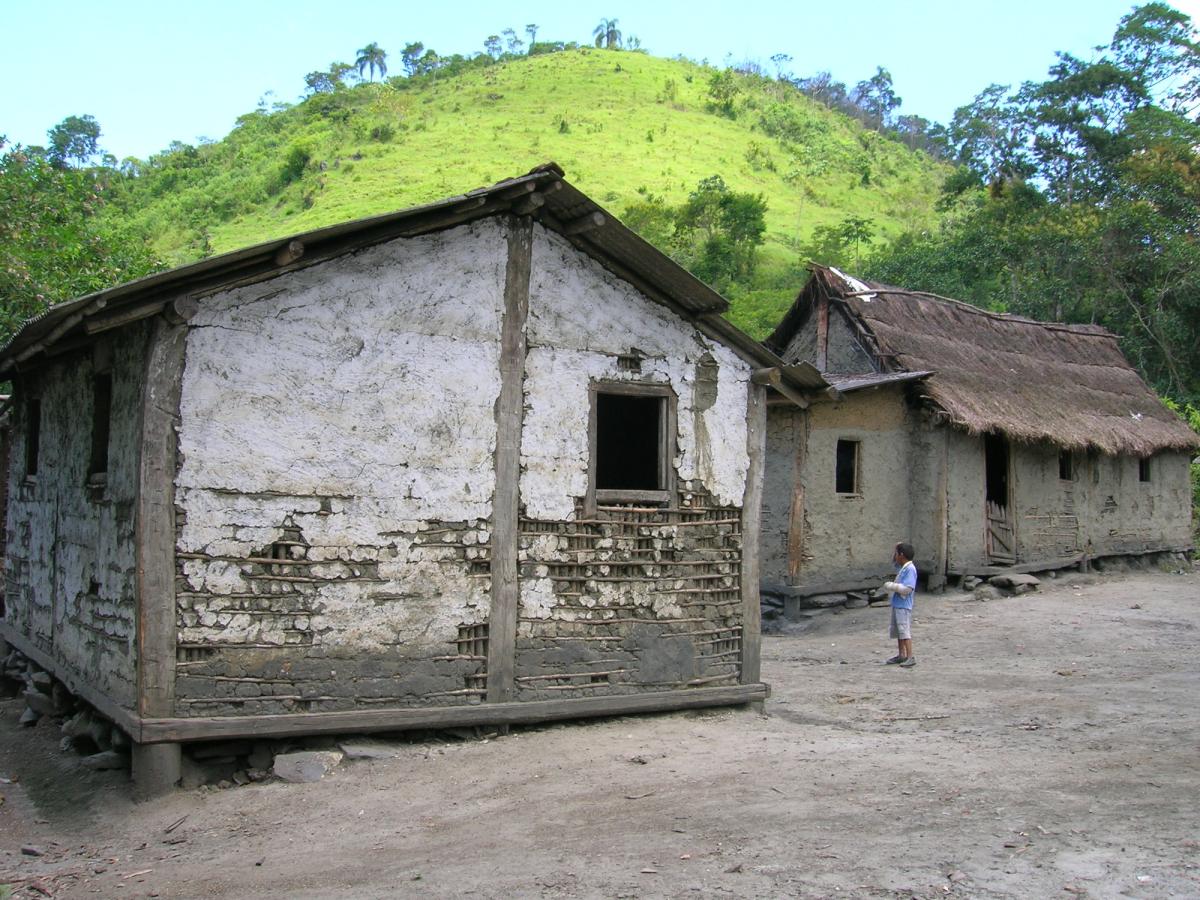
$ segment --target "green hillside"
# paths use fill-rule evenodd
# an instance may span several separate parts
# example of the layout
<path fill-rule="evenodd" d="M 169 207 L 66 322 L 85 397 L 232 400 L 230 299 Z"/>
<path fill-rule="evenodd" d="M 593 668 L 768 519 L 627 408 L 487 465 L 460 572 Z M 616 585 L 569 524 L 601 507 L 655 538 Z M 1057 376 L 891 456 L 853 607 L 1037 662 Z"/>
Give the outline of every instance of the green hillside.
<path fill-rule="evenodd" d="M 155 250 L 171 265 L 340 221 L 427 202 L 522 173 L 547 160 L 559 162 L 572 182 L 617 215 L 650 195 L 681 204 L 702 179 L 719 174 L 732 191 L 761 194 L 767 202 L 765 241 L 752 279 L 726 287 L 734 302 L 733 321 L 761 336 L 792 298 L 802 276 L 803 246 L 815 227 L 836 225 L 851 215 L 870 220 L 877 241 L 936 222 L 933 204 L 947 170 L 932 160 L 806 98 L 790 85 L 759 77 L 732 74 L 733 95 L 718 107 L 709 92 L 715 68 L 631 52 L 583 48 L 477 66 L 450 77 L 395 78 L 315 95 L 298 104 L 247 113 L 225 139 L 195 147 L 179 144 L 139 165 L 136 177 L 123 180 L 107 213 L 155 236 Z"/>

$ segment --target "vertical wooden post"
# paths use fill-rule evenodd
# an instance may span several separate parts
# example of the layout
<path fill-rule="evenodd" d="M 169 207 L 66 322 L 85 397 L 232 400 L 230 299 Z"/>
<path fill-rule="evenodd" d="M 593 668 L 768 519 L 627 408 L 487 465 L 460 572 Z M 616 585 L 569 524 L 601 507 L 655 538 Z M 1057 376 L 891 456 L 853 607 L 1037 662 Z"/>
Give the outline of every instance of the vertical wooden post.
<path fill-rule="evenodd" d="M 741 521 L 742 536 L 741 595 L 743 611 L 742 651 L 740 681 L 744 684 L 760 682 L 761 656 L 760 536 L 765 454 L 766 424 L 766 388 L 749 381 L 747 403 L 747 446 L 749 463 L 744 490 Z"/>
<path fill-rule="evenodd" d="M 827 370 L 828 360 L 829 300 L 823 293 L 818 300 L 816 328 L 816 368 L 823 373 Z"/>
<path fill-rule="evenodd" d="M 806 411 L 795 408 L 792 413 L 795 448 L 793 472 L 792 498 L 789 519 L 787 551 L 788 557 L 788 583 L 794 585 L 798 584 L 803 566 L 805 542 L 805 496 L 804 473 L 809 432 L 809 417 Z"/>
<path fill-rule="evenodd" d="M 497 438 L 495 458 L 495 490 L 493 502 L 491 582 L 491 601 L 488 634 L 487 702 L 510 702 L 514 692 L 515 647 L 519 593 L 518 573 L 520 456 L 524 401 L 523 386 L 527 340 L 526 335 L 532 250 L 532 220 L 526 216 L 508 220 L 507 259 L 504 293 L 504 309 L 501 332 L 500 391 L 496 406 Z"/>
<path fill-rule="evenodd" d="M 175 548 L 174 479 L 176 474 L 177 428 L 187 327 L 156 318 L 153 322 L 142 393 L 138 488 L 135 524 L 137 627 L 137 683 L 138 713 L 143 717 L 168 717 L 174 715 L 177 618 L 175 591 Z M 168 744 L 151 747 L 134 746 L 134 780 L 140 796 L 152 796 L 170 790 L 179 779 L 179 744 Z"/>

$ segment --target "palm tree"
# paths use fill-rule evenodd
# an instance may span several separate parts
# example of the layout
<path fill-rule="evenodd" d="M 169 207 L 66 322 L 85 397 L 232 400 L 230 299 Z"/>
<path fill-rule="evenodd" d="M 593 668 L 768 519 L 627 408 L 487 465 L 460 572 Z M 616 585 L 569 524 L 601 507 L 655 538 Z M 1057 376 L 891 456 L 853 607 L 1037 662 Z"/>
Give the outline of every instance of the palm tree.
<path fill-rule="evenodd" d="M 620 49 L 623 34 L 617 29 L 618 19 L 613 19 L 602 19 L 593 32 L 595 39 L 595 44 L 597 48 L 603 47 L 607 49 Z"/>
<path fill-rule="evenodd" d="M 358 55 L 355 62 L 360 78 L 365 70 L 369 70 L 372 82 L 377 69 L 381 78 L 386 76 L 387 71 L 386 60 L 387 54 L 375 41 L 357 51 Z"/>

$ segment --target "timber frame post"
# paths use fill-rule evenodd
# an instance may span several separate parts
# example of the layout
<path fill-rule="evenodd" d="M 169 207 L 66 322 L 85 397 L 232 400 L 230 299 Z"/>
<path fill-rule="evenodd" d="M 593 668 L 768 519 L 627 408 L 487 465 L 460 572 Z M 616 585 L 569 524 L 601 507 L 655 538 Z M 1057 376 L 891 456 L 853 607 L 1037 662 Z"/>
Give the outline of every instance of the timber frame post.
<path fill-rule="evenodd" d="M 514 694 L 516 629 L 519 600 L 518 568 L 520 459 L 524 401 L 523 386 L 527 345 L 526 325 L 528 316 L 533 230 L 530 217 L 511 217 L 507 224 L 507 261 L 504 290 L 504 310 L 501 330 L 500 391 L 496 404 L 495 490 L 493 499 L 491 597 L 488 631 L 487 676 L 487 703 L 509 702 Z"/>
<path fill-rule="evenodd" d="M 135 529 L 137 629 L 137 712 L 142 719 L 174 716 L 177 622 L 175 591 L 175 541 L 174 483 L 176 471 L 177 428 L 187 327 L 159 317 L 153 323 L 143 385 L 141 412 L 141 447 L 138 464 L 138 492 Z M 133 777 L 136 793 L 143 798 L 169 792 L 180 779 L 181 749 L 178 743 L 133 744 Z"/>
<path fill-rule="evenodd" d="M 760 551 L 761 510 L 765 464 L 766 422 L 766 387 L 749 382 L 747 386 L 747 448 L 749 461 L 743 498 L 741 530 L 742 535 L 741 596 L 743 613 L 742 650 L 740 680 L 741 684 L 755 684 L 761 680 L 761 610 Z"/>

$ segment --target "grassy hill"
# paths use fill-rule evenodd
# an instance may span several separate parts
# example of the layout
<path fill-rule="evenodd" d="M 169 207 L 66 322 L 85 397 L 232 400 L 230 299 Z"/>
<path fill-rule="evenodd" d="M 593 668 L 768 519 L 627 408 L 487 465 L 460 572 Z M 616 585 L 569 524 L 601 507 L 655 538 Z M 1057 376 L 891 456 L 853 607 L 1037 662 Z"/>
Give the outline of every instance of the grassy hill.
<path fill-rule="evenodd" d="M 816 226 L 837 224 L 850 215 L 868 218 L 879 240 L 935 222 L 933 204 L 946 170 L 923 153 L 915 152 L 809 100 L 788 85 L 752 76 L 735 75 L 737 95 L 719 111 L 708 94 L 713 68 L 638 53 L 585 48 L 504 61 L 448 77 L 425 76 L 357 86 L 244 115 L 225 139 L 195 147 L 179 144 L 141 164 L 139 176 L 123 182 L 111 211 L 155 236 L 155 250 L 172 265 L 328 224 L 430 201 L 522 173 L 549 159 L 561 164 L 572 182 L 616 214 L 649 194 L 680 204 L 701 179 L 720 174 L 731 190 L 761 194 L 767 199 L 767 235 L 753 283 L 731 287 L 734 322 L 761 336 L 792 299 L 802 276 L 802 245 Z"/>

